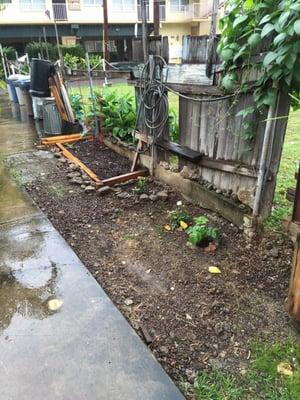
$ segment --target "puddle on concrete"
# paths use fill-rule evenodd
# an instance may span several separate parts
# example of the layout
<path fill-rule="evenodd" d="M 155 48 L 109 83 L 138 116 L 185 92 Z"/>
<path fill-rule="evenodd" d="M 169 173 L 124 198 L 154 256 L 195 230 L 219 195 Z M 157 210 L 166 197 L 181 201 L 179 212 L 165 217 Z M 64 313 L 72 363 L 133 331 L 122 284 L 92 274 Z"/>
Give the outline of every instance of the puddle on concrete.
<path fill-rule="evenodd" d="M 10 326 L 11 322 L 15 316 L 19 315 L 27 319 L 35 319 L 42 320 L 54 313 L 48 308 L 48 301 L 56 297 L 58 276 L 58 272 L 56 267 L 53 263 L 51 270 L 50 277 L 42 286 L 35 286 L 37 270 L 30 270 L 26 272 L 22 271 L 12 271 L 6 266 L 0 267 L 0 332 L 6 329 Z M 48 273 L 49 271 L 47 267 L 44 271 Z"/>

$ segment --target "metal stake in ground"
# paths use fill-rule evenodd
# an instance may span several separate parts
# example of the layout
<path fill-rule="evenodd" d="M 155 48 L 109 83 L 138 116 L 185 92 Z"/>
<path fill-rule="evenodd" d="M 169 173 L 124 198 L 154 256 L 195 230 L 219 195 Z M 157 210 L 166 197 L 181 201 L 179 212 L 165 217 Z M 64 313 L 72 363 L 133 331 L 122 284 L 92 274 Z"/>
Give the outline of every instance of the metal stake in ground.
<path fill-rule="evenodd" d="M 94 89 L 90 64 L 89 55 L 87 51 L 86 53 L 86 61 L 88 74 L 89 80 L 89 84 L 90 92 L 92 100 L 93 109 L 95 125 L 95 129 L 94 136 L 96 137 L 99 133 L 99 125 L 97 115 L 97 106 Z"/>

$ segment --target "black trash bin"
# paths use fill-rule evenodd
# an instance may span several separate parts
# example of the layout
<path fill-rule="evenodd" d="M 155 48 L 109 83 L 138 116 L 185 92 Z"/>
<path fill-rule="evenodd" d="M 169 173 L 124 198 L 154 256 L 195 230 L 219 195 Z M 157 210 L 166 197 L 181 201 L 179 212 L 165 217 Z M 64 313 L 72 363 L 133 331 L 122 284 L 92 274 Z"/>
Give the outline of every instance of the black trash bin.
<path fill-rule="evenodd" d="M 30 94 L 35 97 L 50 97 L 50 90 L 48 81 L 49 77 L 55 73 L 55 68 L 53 64 L 46 60 L 32 59 L 31 68 L 31 79 Z"/>

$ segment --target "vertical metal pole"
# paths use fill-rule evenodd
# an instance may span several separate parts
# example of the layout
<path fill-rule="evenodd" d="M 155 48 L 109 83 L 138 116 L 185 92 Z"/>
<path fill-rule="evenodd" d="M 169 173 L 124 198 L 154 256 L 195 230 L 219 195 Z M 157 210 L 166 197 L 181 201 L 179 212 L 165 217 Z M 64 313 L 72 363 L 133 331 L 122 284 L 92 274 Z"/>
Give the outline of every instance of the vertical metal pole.
<path fill-rule="evenodd" d="M 160 5 L 159 0 L 153 0 L 153 7 L 154 25 L 154 36 L 159 36 L 160 32 Z"/>
<path fill-rule="evenodd" d="M 92 99 L 93 109 L 95 125 L 95 131 L 94 136 L 98 135 L 99 131 L 99 125 L 97 115 L 97 108 L 95 96 L 93 83 L 90 65 L 89 55 L 87 51 L 86 53 L 86 61 L 88 73 L 89 81 L 90 94 Z"/>
<path fill-rule="evenodd" d="M 215 50 L 216 39 L 217 21 L 219 6 L 219 0 L 213 0 L 213 7 L 212 12 L 211 27 L 209 40 L 208 45 L 207 59 L 206 68 L 206 73 L 207 77 L 210 77 L 212 73 L 212 67 L 215 61 L 215 54 L 216 48 Z"/>
<path fill-rule="evenodd" d="M 103 0 L 103 42 L 104 52 L 103 50 L 105 60 L 109 62 L 110 60 L 109 44 L 108 25 L 108 13 L 107 0 Z"/>
<path fill-rule="evenodd" d="M 46 29 L 44 25 L 43 30 L 43 35 L 46 48 L 47 59 L 49 60 L 49 52 L 47 40 L 46 33 Z"/>
<path fill-rule="evenodd" d="M 147 29 L 147 0 L 141 0 L 141 5 L 142 25 L 142 35 L 143 53 L 144 63 L 146 63 L 148 59 L 148 52 Z"/>
<path fill-rule="evenodd" d="M 59 41 L 58 31 L 56 21 L 54 16 L 54 12 L 53 11 L 53 16 L 55 32 L 57 45 L 59 58 L 60 60 L 61 66 L 62 71 L 64 67 L 64 63 L 62 54 Z"/>
<path fill-rule="evenodd" d="M 2 63 L 5 77 L 6 78 L 8 77 L 7 68 L 3 52 L 2 44 L 0 44 L 0 51 Z"/>

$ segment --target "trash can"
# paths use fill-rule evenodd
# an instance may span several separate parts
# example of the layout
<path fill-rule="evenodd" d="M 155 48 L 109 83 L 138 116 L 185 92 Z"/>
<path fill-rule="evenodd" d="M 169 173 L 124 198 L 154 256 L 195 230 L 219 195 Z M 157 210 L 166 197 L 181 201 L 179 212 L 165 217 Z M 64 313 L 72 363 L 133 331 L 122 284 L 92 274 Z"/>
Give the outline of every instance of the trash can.
<path fill-rule="evenodd" d="M 15 74 L 9 76 L 6 81 L 9 86 L 10 90 L 9 89 L 9 94 L 11 101 L 15 102 L 13 103 L 18 103 L 18 99 L 15 86 L 14 87 L 14 82 L 18 80 L 22 75 Z"/>
<path fill-rule="evenodd" d="M 27 115 L 31 117 L 33 116 L 32 98 L 29 92 L 30 88 L 30 79 L 29 79 L 21 82 L 19 86 L 22 92 L 24 98 Z"/>
<path fill-rule="evenodd" d="M 32 96 L 32 102 L 34 119 L 38 119 L 42 120 L 43 118 L 43 98 L 39 97 Z"/>
<path fill-rule="evenodd" d="M 50 90 L 48 80 L 51 75 L 55 72 L 55 68 L 53 64 L 46 60 L 32 59 L 31 68 L 31 81 L 30 92 L 32 96 L 37 97 L 45 98 L 50 96 Z"/>
<path fill-rule="evenodd" d="M 30 78 L 29 76 L 25 76 L 13 82 L 13 84 L 15 87 L 18 100 L 19 105 L 21 106 L 25 106 L 26 104 L 25 98 L 21 87 L 23 82 L 27 80 L 27 82 Z"/>
<path fill-rule="evenodd" d="M 43 123 L 44 133 L 48 135 L 56 135 L 61 134 L 62 130 L 62 121 L 56 105 L 55 100 L 54 98 L 48 98 L 43 100 Z"/>

